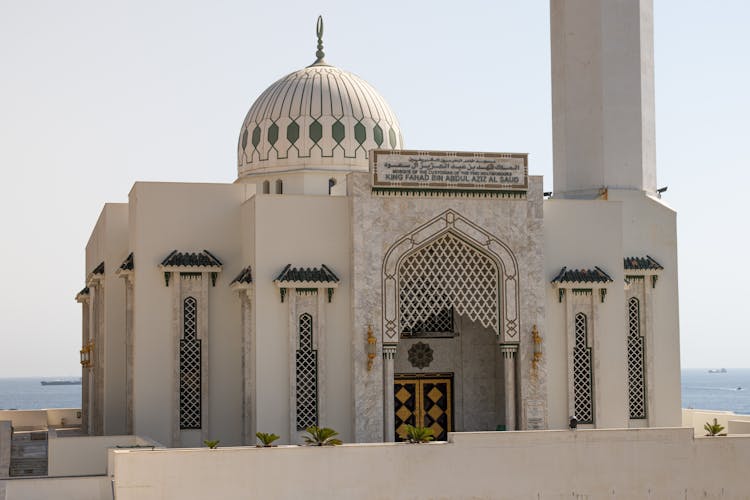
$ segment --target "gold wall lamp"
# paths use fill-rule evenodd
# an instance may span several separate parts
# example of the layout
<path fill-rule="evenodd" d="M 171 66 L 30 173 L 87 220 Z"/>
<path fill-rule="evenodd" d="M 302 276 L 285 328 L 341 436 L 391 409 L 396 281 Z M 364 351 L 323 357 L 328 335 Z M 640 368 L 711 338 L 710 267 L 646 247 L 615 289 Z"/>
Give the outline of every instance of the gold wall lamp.
<path fill-rule="evenodd" d="M 80 364 L 85 368 L 90 368 L 92 365 L 91 353 L 92 353 L 94 346 L 93 342 L 90 342 L 83 346 L 83 347 L 80 351 Z"/>
<path fill-rule="evenodd" d="M 367 330 L 367 347 L 366 351 L 368 360 L 367 363 L 367 368 L 369 372 L 372 368 L 377 354 L 377 340 L 373 333 L 372 325 L 370 323 Z"/>
<path fill-rule="evenodd" d="M 538 365 L 541 361 L 543 356 L 543 351 L 542 344 L 543 338 L 539 334 L 536 324 L 534 324 L 532 330 L 532 335 L 534 344 L 534 348 L 532 362 L 533 371 L 537 371 Z"/>

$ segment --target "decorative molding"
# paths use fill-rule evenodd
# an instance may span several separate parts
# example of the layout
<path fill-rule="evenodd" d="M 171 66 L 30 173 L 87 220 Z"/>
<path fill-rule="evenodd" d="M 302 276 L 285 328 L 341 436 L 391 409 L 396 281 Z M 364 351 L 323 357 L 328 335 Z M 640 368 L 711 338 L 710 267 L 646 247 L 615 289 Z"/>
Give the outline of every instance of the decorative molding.
<path fill-rule="evenodd" d="M 518 339 L 520 312 L 518 262 L 510 248 L 498 238 L 486 231 L 457 212 L 449 209 L 396 240 L 387 251 L 383 259 L 381 280 L 383 304 L 383 343 L 398 343 L 400 336 L 400 321 L 399 300 L 400 286 L 398 278 L 402 261 L 414 252 L 449 233 L 488 257 L 495 263 L 498 269 L 498 280 L 500 293 L 498 308 L 498 324 L 492 325 L 500 342 L 514 341 Z"/>
<path fill-rule="evenodd" d="M 420 369 L 428 367 L 433 360 L 433 351 L 428 343 L 417 342 L 411 346 L 408 351 L 408 360 L 413 367 Z"/>

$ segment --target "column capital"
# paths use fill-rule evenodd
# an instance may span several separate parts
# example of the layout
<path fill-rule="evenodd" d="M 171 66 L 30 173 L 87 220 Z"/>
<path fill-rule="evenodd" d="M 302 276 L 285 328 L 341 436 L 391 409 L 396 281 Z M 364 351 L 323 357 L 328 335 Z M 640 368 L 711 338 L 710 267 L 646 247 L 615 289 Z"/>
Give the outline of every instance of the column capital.
<path fill-rule="evenodd" d="M 518 353 L 519 344 L 499 344 L 500 351 L 505 358 L 515 358 L 517 351 Z"/>
<path fill-rule="evenodd" d="M 397 347 L 397 344 L 383 344 L 382 349 L 382 354 L 384 359 L 394 359 Z"/>

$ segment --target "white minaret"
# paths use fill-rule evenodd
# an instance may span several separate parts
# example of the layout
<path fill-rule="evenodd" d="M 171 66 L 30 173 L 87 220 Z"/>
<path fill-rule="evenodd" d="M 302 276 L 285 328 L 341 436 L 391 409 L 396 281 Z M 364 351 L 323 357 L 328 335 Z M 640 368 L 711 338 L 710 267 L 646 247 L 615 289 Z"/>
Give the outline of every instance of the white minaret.
<path fill-rule="evenodd" d="M 654 104 L 653 25 L 653 0 L 550 0 L 551 31 L 552 100 L 554 169 L 554 197 L 593 198 L 604 188 L 646 191 L 655 195 L 656 185 Z"/>

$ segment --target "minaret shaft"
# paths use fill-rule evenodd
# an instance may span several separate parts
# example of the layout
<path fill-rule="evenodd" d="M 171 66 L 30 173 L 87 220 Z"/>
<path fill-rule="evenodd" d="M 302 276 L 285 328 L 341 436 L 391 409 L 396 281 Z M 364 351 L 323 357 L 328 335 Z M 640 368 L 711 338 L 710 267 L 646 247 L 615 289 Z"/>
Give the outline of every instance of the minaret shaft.
<path fill-rule="evenodd" d="M 550 0 L 554 174 L 554 195 L 558 197 L 587 198 L 600 192 L 602 188 L 638 190 L 656 193 L 654 100 L 653 27 L 653 0 Z"/>

